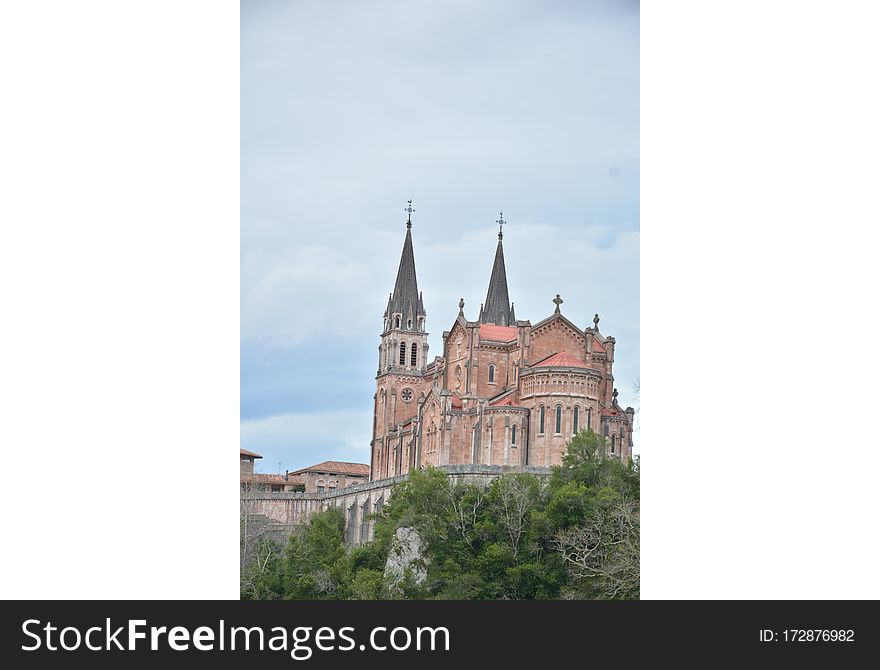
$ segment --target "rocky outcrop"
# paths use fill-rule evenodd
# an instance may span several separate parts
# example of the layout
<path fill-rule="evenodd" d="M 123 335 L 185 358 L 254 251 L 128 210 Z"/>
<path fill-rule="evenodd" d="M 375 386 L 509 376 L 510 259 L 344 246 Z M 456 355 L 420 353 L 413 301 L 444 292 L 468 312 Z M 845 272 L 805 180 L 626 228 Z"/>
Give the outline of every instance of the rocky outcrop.
<path fill-rule="evenodd" d="M 412 580 L 413 585 L 421 585 L 425 580 L 427 573 L 425 561 L 422 550 L 422 539 L 417 530 L 411 527 L 402 527 L 397 530 L 392 541 L 384 572 L 385 577 L 391 589 L 399 588 L 402 582 L 407 579 Z"/>

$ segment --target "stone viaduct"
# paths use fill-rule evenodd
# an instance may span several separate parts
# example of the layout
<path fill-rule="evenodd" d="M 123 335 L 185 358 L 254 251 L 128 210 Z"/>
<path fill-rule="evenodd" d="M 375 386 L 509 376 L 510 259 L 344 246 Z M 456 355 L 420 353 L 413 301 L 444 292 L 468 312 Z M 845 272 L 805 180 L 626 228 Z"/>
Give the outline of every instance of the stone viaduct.
<path fill-rule="evenodd" d="M 342 508 L 346 520 L 345 541 L 350 546 L 356 546 L 372 540 L 374 521 L 369 515 L 380 512 L 390 498 L 394 485 L 405 480 L 409 475 L 401 475 L 369 482 L 324 493 L 271 492 L 247 492 L 241 494 L 244 513 L 254 519 L 262 519 L 275 538 L 284 539 L 298 526 L 307 523 L 312 514 L 333 506 Z M 547 477 L 552 471 L 547 467 L 463 464 L 437 467 L 452 481 L 486 483 L 502 474 L 526 472 L 541 477 Z"/>

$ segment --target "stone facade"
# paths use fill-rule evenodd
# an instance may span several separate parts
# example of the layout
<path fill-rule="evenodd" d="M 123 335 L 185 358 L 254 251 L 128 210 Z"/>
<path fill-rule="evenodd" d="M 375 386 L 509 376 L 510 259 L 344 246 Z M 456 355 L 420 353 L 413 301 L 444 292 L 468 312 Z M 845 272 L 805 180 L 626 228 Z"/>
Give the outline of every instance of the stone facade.
<path fill-rule="evenodd" d="M 500 230 L 486 301 L 479 309 L 480 320 L 468 321 L 461 299 L 457 318 L 443 335 L 442 353 L 429 363 L 425 308 L 417 286 L 411 227 L 409 220 L 397 278 L 384 315 L 374 399 L 370 478 L 381 481 L 427 465 L 442 466 L 461 464 L 547 467 L 560 464 L 566 443 L 580 430 L 591 430 L 606 437 L 606 456 L 631 461 L 634 409 L 619 407 L 613 373 L 616 340 L 600 332 L 598 315 L 583 329 L 561 314 L 562 297 L 555 295 L 555 312 L 538 322 L 515 319 L 513 302 L 509 304 L 502 238 Z"/>
<path fill-rule="evenodd" d="M 309 493 L 321 493 L 328 492 L 338 489 L 363 483 L 369 479 L 369 468 L 368 464 L 336 461 L 327 461 L 289 473 L 289 477 L 296 477 L 298 481 L 304 484 L 304 492 Z"/>
<path fill-rule="evenodd" d="M 243 478 L 254 474 L 254 465 L 256 459 L 262 459 L 261 455 L 242 449 L 240 449 L 240 474 Z"/>

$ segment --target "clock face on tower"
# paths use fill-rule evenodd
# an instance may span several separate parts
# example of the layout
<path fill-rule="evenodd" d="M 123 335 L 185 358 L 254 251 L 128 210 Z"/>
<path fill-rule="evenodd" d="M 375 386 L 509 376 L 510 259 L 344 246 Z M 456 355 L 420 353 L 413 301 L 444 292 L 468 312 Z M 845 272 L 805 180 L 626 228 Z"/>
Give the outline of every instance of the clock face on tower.
<path fill-rule="evenodd" d="M 412 401 L 413 397 L 413 391 L 409 388 L 404 388 L 401 393 L 401 397 L 403 401 L 408 403 Z"/>

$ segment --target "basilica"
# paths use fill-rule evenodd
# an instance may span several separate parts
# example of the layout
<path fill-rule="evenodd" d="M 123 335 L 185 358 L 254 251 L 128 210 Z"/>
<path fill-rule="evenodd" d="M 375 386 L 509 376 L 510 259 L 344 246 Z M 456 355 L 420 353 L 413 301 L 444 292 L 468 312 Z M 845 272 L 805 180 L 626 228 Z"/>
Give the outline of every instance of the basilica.
<path fill-rule="evenodd" d="M 406 232 L 395 285 L 387 304 L 379 349 L 370 462 L 370 480 L 380 480 L 429 465 L 475 464 L 543 467 L 560 464 L 566 443 L 580 430 L 591 430 L 605 437 L 605 455 L 628 463 L 631 458 L 634 409 L 619 407 L 612 371 L 616 339 L 600 333 L 598 315 L 583 329 L 562 314 L 562 298 L 556 294 L 554 312 L 536 323 L 517 319 L 509 296 L 503 248 L 503 214 L 498 220 L 499 234 L 486 297 L 475 322 L 466 318 L 463 299 L 451 328 L 443 333 L 441 354 L 429 362 L 425 307 L 417 283 L 412 234 L 412 202 L 407 209 Z"/>

